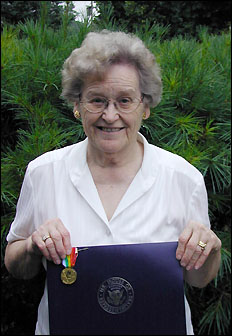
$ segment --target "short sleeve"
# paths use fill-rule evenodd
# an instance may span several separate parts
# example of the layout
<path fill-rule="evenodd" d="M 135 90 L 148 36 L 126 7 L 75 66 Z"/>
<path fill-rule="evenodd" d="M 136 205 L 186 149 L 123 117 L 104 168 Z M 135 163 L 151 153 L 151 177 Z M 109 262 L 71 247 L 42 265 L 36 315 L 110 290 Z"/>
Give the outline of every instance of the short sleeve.
<path fill-rule="evenodd" d="M 9 243 L 14 241 L 28 238 L 35 230 L 34 223 L 34 214 L 33 193 L 33 189 L 30 176 L 30 170 L 28 165 L 24 178 L 16 208 L 16 214 L 14 220 L 11 225 L 9 232 L 6 238 Z"/>
<path fill-rule="evenodd" d="M 188 210 L 188 216 L 187 214 L 188 221 L 192 220 L 203 224 L 207 227 L 210 228 L 210 222 L 208 212 L 208 199 L 206 187 L 205 185 L 203 176 L 201 174 L 201 177 L 194 190 L 191 197 Z"/>

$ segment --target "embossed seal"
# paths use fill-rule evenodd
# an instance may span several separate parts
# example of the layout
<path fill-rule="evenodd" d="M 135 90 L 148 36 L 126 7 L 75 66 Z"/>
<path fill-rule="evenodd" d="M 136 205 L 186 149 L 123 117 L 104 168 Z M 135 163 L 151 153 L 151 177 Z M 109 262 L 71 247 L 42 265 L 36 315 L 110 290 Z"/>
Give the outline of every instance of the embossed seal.
<path fill-rule="evenodd" d="M 103 282 L 100 286 L 98 290 L 97 296 L 99 304 L 103 310 L 104 309 L 107 313 L 118 314 L 123 313 L 129 309 L 133 303 L 134 297 L 134 292 L 133 288 L 130 283 L 126 280 L 122 278 L 118 277 L 111 277 Z"/>

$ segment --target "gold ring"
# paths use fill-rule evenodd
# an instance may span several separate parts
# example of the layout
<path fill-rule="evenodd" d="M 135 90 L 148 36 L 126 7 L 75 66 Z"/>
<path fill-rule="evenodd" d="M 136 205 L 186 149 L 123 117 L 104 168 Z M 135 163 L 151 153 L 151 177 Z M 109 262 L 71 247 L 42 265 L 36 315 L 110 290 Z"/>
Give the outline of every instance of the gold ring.
<path fill-rule="evenodd" d="M 203 251 L 204 250 L 207 244 L 202 242 L 203 241 L 199 241 L 198 243 L 198 247 L 199 245 Z"/>
<path fill-rule="evenodd" d="M 49 238 L 51 238 L 50 235 L 44 235 L 42 238 L 42 239 L 45 244 L 45 241 Z"/>

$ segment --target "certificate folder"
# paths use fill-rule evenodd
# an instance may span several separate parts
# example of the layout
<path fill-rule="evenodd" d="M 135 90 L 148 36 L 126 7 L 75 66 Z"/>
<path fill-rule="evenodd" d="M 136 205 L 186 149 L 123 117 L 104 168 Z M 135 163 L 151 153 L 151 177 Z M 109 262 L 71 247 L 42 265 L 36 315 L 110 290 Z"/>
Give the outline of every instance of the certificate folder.
<path fill-rule="evenodd" d="M 72 284 L 64 284 L 61 280 L 61 273 L 64 268 L 64 265 L 56 265 L 51 262 L 47 263 L 47 275 L 50 329 L 50 334 L 55 335 L 186 335 L 185 309 L 184 302 L 183 271 L 175 256 L 177 242 L 169 242 L 167 243 L 154 243 L 119 245 L 93 246 L 79 252 L 74 269 L 77 273 L 76 281 Z"/>

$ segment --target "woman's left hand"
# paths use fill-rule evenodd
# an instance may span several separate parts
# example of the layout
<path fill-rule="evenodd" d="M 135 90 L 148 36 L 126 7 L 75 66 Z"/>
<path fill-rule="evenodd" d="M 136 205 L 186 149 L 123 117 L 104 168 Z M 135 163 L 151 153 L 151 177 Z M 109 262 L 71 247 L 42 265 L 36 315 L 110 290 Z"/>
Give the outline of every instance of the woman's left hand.
<path fill-rule="evenodd" d="M 181 266 L 185 267 L 187 271 L 188 271 L 194 268 L 196 270 L 203 266 L 209 255 L 217 251 L 221 248 L 221 241 L 213 231 L 204 225 L 194 221 L 190 221 L 179 237 L 177 250 L 176 251 L 176 257 L 180 262 Z M 204 248 L 200 246 L 201 243 L 206 244 Z"/>

